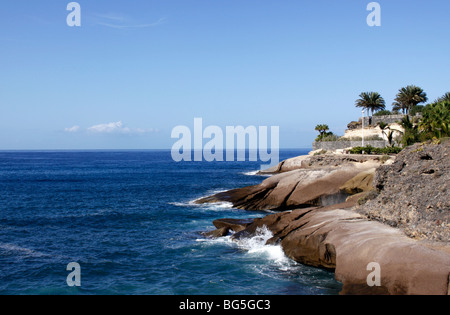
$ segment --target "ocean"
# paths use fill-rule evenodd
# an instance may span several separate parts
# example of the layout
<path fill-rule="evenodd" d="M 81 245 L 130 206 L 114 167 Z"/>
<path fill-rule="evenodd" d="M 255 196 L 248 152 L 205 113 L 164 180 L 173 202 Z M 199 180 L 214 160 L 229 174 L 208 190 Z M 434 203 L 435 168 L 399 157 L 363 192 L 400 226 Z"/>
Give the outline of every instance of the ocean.
<path fill-rule="evenodd" d="M 221 218 L 255 218 L 264 216 L 268 213 L 235 209 L 228 203 L 194 205 L 193 200 L 221 191 L 260 183 L 266 177 L 255 175 L 261 162 L 173 162 L 169 151 L 151 150 L 147 151 L 31 151 L 0 152 L 0 294 L 5 295 L 75 295 L 139 295 L 333 295 L 341 291 L 341 284 L 335 280 L 333 272 L 299 264 L 286 257 L 280 246 L 265 246 L 265 241 L 272 236 L 268 230 L 261 229 L 256 237 L 238 243 L 230 240 L 229 236 L 214 240 L 203 237 L 202 232 L 214 230 L 213 220 Z M 67 279 L 71 271 L 65 268 L 74 261 L 80 265 L 80 286 L 68 286 Z M 309 150 L 280 150 L 280 160 L 305 154 Z"/>

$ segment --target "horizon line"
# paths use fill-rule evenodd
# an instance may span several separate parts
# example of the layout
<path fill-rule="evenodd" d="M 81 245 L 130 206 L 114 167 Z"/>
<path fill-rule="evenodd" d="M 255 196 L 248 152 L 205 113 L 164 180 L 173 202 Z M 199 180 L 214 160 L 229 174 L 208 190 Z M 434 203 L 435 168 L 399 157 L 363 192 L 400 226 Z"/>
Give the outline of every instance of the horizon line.
<path fill-rule="evenodd" d="M 75 152 L 102 151 L 159 151 L 171 151 L 171 148 L 155 148 L 151 149 L 0 149 L 0 152 Z M 312 150 L 312 147 L 300 147 L 298 148 L 279 148 L 279 150 L 301 150 L 305 149 Z M 251 149 L 245 148 L 247 149 L 236 149 L 230 150 L 224 149 L 223 152 L 230 151 L 239 151 L 243 150 L 248 151 L 255 150 L 253 151 L 258 151 L 258 149 Z M 204 150 L 194 149 L 190 151 L 202 151 Z"/>

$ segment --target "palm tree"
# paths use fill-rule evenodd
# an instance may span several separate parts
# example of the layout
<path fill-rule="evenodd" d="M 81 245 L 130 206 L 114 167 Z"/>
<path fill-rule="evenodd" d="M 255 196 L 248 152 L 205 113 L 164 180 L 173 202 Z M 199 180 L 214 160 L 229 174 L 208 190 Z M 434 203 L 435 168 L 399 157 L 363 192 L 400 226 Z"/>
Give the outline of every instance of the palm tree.
<path fill-rule="evenodd" d="M 417 124 L 414 124 L 410 119 L 408 115 L 407 115 L 402 119 L 401 124 L 404 130 L 404 132 L 402 138 L 402 142 L 404 146 L 408 146 L 418 142 L 419 138 L 419 133 Z"/>
<path fill-rule="evenodd" d="M 382 132 L 385 136 L 388 142 L 389 146 L 389 147 L 393 147 L 394 143 L 394 130 L 391 129 L 388 124 L 384 122 L 380 122 L 379 125 L 380 128 Z M 399 132 L 401 131 L 396 131 Z"/>
<path fill-rule="evenodd" d="M 438 98 L 437 102 L 442 102 L 446 101 L 450 102 L 450 92 L 446 92 L 448 93 L 445 93 L 442 97 Z"/>
<path fill-rule="evenodd" d="M 356 107 L 360 107 L 366 109 L 367 109 L 369 115 L 369 110 L 371 110 L 373 117 L 374 111 L 380 110 L 384 110 L 385 108 L 385 101 L 378 92 L 364 92 L 359 95 L 360 98 L 356 100 Z"/>
<path fill-rule="evenodd" d="M 320 139 L 322 139 L 324 136 L 325 132 L 329 130 L 329 126 L 325 124 L 320 124 L 316 126 L 315 129 L 317 131 L 320 133 L 319 138 Z"/>
<path fill-rule="evenodd" d="M 449 136 L 450 126 L 450 101 L 440 101 L 442 102 L 427 105 L 423 112 L 423 116 L 419 124 L 419 127 L 421 131 L 428 133 L 438 138 Z"/>
<path fill-rule="evenodd" d="M 403 113 L 409 114 L 410 110 L 417 105 L 425 102 L 428 100 L 427 95 L 423 90 L 423 89 L 414 85 L 410 85 L 400 89 L 393 103 L 393 110 L 398 110 L 402 109 Z"/>
<path fill-rule="evenodd" d="M 399 111 L 397 112 L 402 111 L 403 114 L 405 114 L 406 109 L 406 105 L 402 104 L 401 102 L 395 101 L 394 103 L 393 101 L 392 107 L 392 111 L 394 112 Z"/>

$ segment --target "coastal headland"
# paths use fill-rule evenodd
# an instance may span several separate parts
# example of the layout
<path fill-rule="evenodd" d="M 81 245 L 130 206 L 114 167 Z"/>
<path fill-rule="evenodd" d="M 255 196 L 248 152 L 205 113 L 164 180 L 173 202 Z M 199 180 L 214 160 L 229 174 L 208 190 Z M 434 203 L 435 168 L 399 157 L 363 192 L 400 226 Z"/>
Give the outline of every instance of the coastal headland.
<path fill-rule="evenodd" d="M 448 196 L 449 170 L 450 165 L 448 156 L 450 141 L 439 143 L 425 143 L 409 146 L 397 155 L 384 156 L 378 155 L 328 154 L 300 156 L 283 161 L 277 166 L 262 172 L 271 176 L 258 185 L 234 189 L 197 200 L 198 203 L 231 202 L 235 208 L 250 210 L 270 210 L 270 214 L 262 218 L 245 220 L 219 219 L 213 222 L 217 229 L 205 234 L 209 237 L 221 237 L 232 233 L 232 239 L 253 237 L 262 226 L 268 228 L 274 235 L 266 244 L 280 244 L 286 255 L 299 263 L 334 270 L 336 279 L 343 284 L 341 294 L 375 294 L 450 295 L 450 208 Z"/>

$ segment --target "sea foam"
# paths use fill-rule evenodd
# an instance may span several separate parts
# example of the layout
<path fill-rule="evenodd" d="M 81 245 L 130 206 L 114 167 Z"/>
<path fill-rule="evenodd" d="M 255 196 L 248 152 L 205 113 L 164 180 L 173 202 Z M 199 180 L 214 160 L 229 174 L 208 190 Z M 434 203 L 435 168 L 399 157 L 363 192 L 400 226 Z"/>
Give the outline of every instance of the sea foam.
<path fill-rule="evenodd" d="M 246 250 L 249 255 L 257 256 L 266 258 L 277 263 L 287 263 L 289 260 L 284 253 L 280 245 L 267 245 L 266 243 L 269 239 L 273 237 L 272 232 L 265 226 L 257 228 L 254 236 L 249 238 L 244 238 L 237 241 L 238 246 L 242 249 Z"/>
<path fill-rule="evenodd" d="M 227 209 L 232 209 L 234 205 L 230 202 L 221 201 L 210 203 L 196 203 L 200 200 L 206 197 L 227 191 L 227 190 L 222 189 L 220 190 L 214 190 L 210 191 L 204 196 L 191 200 L 184 202 L 170 202 L 167 204 L 173 205 L 179 207 L 196 207 L 203 210 L 210 210 L 215 211 Z"/>
<path fill-rule="evenodd" d="M 246 256 L 250 258 L 259 258 L 265 260 L 267 260 L 281 270 L 287 270 L 297 264 L 287 257 L 280 245 L 267 245 L 266 242 L 274 236 L 271 231 L 265 226 L 257 228 L 254 236 L 248 238 L 244 238 L 236 240 L 230 235 L 223 237 L 212 239 L 207 238 L 203 239 L 197 239 L 196 242 L 201 242 L 207 245 L 217 245 L 221 244 L 233 247 L 236 247 L 246 252 Z"/>
<path fill-rule="evenodd" d="M 256 170 L 254 171 L 242 172 L 241 174 L 248 176 L 257 176 L 266 177 L 270 177 L 273 175 L 271 174 L 263 174 L 259 173 L 260 171 L 261 170 Z"/>

